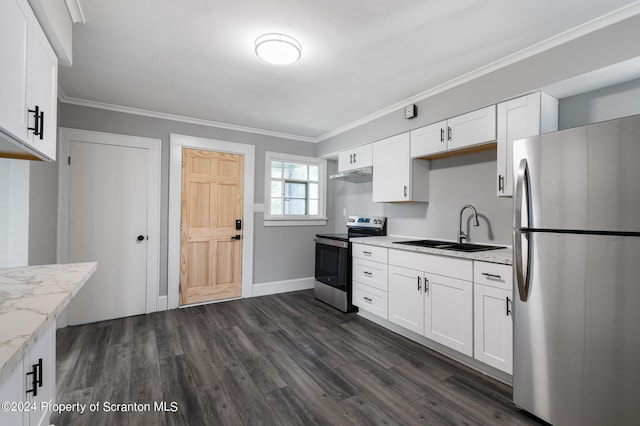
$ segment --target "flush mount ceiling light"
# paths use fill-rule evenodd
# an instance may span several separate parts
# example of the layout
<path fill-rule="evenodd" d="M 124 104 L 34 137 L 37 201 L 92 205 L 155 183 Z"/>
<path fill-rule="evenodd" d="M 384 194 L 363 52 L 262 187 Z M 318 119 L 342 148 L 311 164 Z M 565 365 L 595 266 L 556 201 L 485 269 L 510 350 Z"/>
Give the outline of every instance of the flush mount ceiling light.
<path fill-rule="evenodd" d="M 297 62 L 301 56 L 301 44 L 296 40 L 288 35 L 277 33 L 270 33 L 259 36 L 255 41 L 255 51 L 257 56 L 261 59 L 269 63 L 279 65 L 285 65 Z"/>

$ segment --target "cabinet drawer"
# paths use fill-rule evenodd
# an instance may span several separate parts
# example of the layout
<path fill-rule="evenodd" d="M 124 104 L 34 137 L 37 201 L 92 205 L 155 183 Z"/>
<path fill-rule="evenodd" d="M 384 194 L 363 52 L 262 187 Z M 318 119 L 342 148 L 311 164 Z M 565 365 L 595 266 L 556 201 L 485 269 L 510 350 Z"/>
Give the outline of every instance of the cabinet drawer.
<path fill-rule="evenodd" d="M 388 267 L 386 263 L 381 263 L 354 257 L 352 271 L 352 280 L 371 286 L 383 291 L 388 291 Z"/>
<path fill-rule="evenodd" d="M 366 245 L 364 244 L 353 243 L 352 246 L 352 256 L 355 258 L 359 258 L 374 261 L 374 262 L 387 263 L 388 259 L 387 257 L 388 249 L 384 247 Z"/>
<path fill-rule="evenodd" d="M 474 283 L 498 288 L 510 291 L 512 290 L 512 267 L 509 265 L 505 265 L 478 261 L 474 261 Z"/>
<path fill-rule="evenodd" d="M 391 249 L 389 252 L 389 264 L 411 269 L 425 271 L 435 274 L 464 280 L 471 281 L 473 276 L 473 261 L 471 260 L 413 252 L 403 250 Z"/>
<path fill-rule="evenodd" d="M 352 303 L 360 309 L 366 311 L 370 312 L 385 319 L 388 319 L 388 297 L 387 293 L 361 283 L 355 282 L 353 284 L 353 298 Z"/>

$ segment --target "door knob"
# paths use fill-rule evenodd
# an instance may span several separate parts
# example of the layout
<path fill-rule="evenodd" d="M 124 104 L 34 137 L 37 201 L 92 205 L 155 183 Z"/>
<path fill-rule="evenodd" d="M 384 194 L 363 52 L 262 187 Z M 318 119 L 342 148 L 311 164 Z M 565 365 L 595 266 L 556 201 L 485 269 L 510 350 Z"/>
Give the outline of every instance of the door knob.
<path fill-rule="evenodd" d="M 138 235 L 137 238 L 138 243 L 139 242 L 143 242 L 141 241 L 145 240 L 145 237 L 143 235 Z"/>

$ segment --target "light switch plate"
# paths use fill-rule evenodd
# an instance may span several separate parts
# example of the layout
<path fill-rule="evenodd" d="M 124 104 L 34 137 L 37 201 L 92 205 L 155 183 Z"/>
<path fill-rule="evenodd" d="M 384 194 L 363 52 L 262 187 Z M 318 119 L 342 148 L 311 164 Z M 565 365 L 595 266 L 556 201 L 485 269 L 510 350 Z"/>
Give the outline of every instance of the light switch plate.
<path fill-rule="evenodd" d="M 405 118 L 408 119 L 414 118 L 416 115 L 416 105 L 414 104 L 412 104 L 405 107 Z"/>

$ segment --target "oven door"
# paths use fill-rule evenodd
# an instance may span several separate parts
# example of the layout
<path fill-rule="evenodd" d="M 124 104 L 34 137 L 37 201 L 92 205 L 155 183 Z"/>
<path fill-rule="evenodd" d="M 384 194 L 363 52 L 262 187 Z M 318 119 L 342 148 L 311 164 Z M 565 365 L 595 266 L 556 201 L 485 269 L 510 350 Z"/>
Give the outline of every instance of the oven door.
<path fill-rule="evenodd" d="M 318 281 L 343 291 L 347 292 L 351 277 L 350 258 L 350 250 L 348 242 L 317 237 L 315 240 L 316 244 L 315 267 L 315 279 Z"/>

